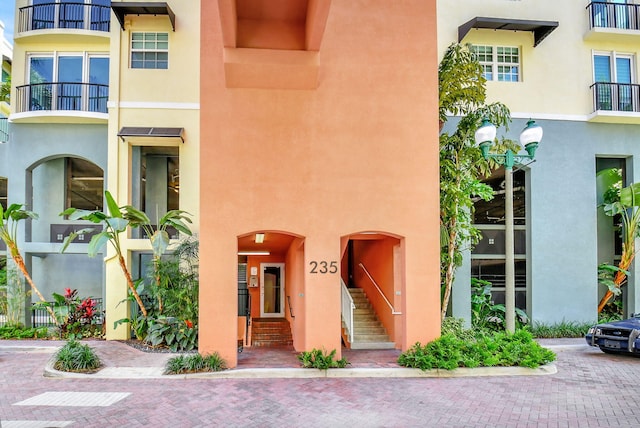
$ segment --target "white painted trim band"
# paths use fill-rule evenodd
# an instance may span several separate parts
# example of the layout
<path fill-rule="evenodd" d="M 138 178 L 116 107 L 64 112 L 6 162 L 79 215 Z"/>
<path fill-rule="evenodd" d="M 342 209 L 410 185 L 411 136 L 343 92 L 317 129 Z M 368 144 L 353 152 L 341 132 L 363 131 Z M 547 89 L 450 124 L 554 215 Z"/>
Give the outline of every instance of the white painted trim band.
<path fill-rule="evenodd" d="M 511 117 L 514 119 L 523 119 L 546 120 L 569 121 L 580 121 L 584 122 L 589 121 L 590 117 L 589 115 L 574 115 L 564 114 L 542 113 L 531 113 L 515 112 L 511 112 Z"/>
<path fill-rule="evenodd" d="M 108 108 L 136 109 L 163 109 L 186 110 L 200 110 L 200 103 L 182 103 L 160 102 L 140 102 L 130 101 L 128 102 L 124 101 L 119 103 L 113 102 L 108 102 Z"/>

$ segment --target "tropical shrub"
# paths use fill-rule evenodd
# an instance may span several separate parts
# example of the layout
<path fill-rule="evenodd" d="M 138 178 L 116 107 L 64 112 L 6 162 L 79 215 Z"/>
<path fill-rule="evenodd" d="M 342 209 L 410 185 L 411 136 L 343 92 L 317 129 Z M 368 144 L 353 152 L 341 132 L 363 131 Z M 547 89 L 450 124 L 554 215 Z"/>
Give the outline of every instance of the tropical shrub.
<path fill-rule="evenodd" d="M 7 279 L 6 262 L 6 258 L 0 256 L 0 314 L 7 314 Z"/>
<path fill-rule="evenodd" d="M 466 340 L 473 340 L 478 334 L 477 330 L 469 329 L 465 328 L 465 323 L 464 319 L 460 318 L 447 317 L 442 321 L 441 328 L 441 335 L 452 335 L 459 339 Z"/>
<path fill-rule="evenodd" d="M 298 358 L 303 368 L 314 368 L 322 370 L 326 370 L 330 368 L 343 368 L 350 364 L 344 357 L 338 360 L 335 360 L 336 351 L 335 349 L 328 353 L 324 350 L 316 349 L 315 348 L 310 351 L 305 351 L 299 354 Z"/>
<path fill-rule="evenodd" d="M 626 187 L 622 188 L 622 174 L 619 169 L 611 168 L 599 172 L 596 176 L 599 202 L 607 216 L 613 217 L 618 226 L 622 240 L 622 244 L 620 260 L 617 266 L 606 265 L 600 265 L 598 271 L 599 283 L 608 287 L 598 304 L 598 313 L 600 314 L 610 300 L 621 293 L 621 287 L 627 283 L 628 270 L 631 266 L 636 255 L 635 241 L 640 235 L 640 183 L 633 183 Z M 608 270 L 611 278 L 602 276 Z"/>
<path fill-rule="evenodd" d="M 0 326 L 0 339 L 31 339 L 46 338 L 50 337 L 50 335 L 47 327 L 31 328 L 26 328 L 21 326 L 11 325 L 9 324 L 4 326 Z"/>
<path fill-rule="evenodd" d="M 175 352 L 195 349 L 197 345 L 198 293 L 198 241 L 190 238 L 181 242 L 172 253 L 166 255 L 157 261 L 151 266 L 147 277 L 139 279 L 135 282 L 136 289 L 147 310 L 147 317 L 138 311 L 128 318 L 116 321 L 115 326 L 121 323 L 129 323 L 137 339 L 155 347 L 164 346 L 171 348 Z M 130 293 L 127 300 L 134 302 L 134 296 Z"/>
<path fill-rule="evenodd" d="M 31 290 L 25 290 L 22 279 L 15 265 L 6 265 L 6 286 L 2 289 L 6 293 L 4 297 L 6 305 L 4 314 L 5 316 L 5 325 L 19 327 L 24 326 L 25 316 L 25 310 L 27 303 L 31 298 Z"/>
<path fill-rule="evenodd" d="M 54 301 L 52 306 L 58 320 L 60 337 L 65 338 L 74 336 L 81 337 L 90 337 L 96 335 L 100 336 L 102 332 L 102 327 L 97 325 L 101 317 L 102 313 L 97 307 L 97 301 L 91 298 L 79 299 L 77 289 L 65 288 L 64 296 L 53 292 Z M 49 303 L 37 303 L 36 306 L 52 305 Z"/>
<path fill-rule="evenodd" d="M 183 321 L 176 318 L 160 315 L 155 318 L 149 320 L 147 335 L 144 341 L 154 347 L 164 345 L 168 347 L 174 352 L 193 350 L 197 346 L 198 332 L 191 321 L 187 320 Z"/>
<path fill-rule="evenodd" d="M 203 356 L 197 353 L 183 355 L 179 355 L 168 360 L 165 367 L 165 374 L 178 374 L 202 372 L 215 372 L 225 370 L 227 367 L 226 361 L 216 352 Z"/>
<path fill-rule="evenodd" d="M 130 317 L 114 321 L 114 329 L 121 324 L 129 323 L 128 324 L 137 340 L 144 341 L 147 336 L 150 325 L 155 316 L 152 299 L 150 299 L 148 295 L 144 294 L 143 295 L 144 287 L 143 279 L 139 279 L 135 282 L 135 286 L 141 302 L 142 301 L 145 308 L 149 307 L 145 314 L 140 311 L 138 307 L 134 307 Z M 129 290 L 128 297 L 119 303 L 132 302 L 137 302 L 137 300 L 133 294 Z"/>
<path fill-rule="evenodd" d="M 171 253 L 155 261 L 149 274 L 154 276 L 155 281 L 145 282 L 145 287 L 150 296 L 155 300 L 154 305 L 159 315 L 165 315 L 169 317 L 174 317 L 193 323 L 198 319 L 198 309 L 199 273 L 198 257 L 199 243 L 196 239 L 188 238 L 181 242 Z"/>
<path fill-rule="evenodd" d="M 472 326 L 477 330 L 500 331 L 504 330 L 505 322 L 505 304 L 493 304 L 491 289 L 492 286 L 491 282 L 474 278 L 471 279 L 472 291 L 471 303 L 472 317 Z M 516 328 L 523 328 L 528 322 L 528 317 L 522 309 L 515 307 L 516 317 Z"/>
<path fill-rule="evenodd" d="M 402 366 L 416 368 L 423 370 L 436 369 L 443 369 L 450 370 L 460 367 L 520 366 L 534 368 L 555 360 L 555 354 L 534 341 L 531 333 L 524 329 L 518 329 L 515 333 L 501 332 L 490 335 L 481 336 L 471 341 L 459 339 L 449 333 L 425 345 L 417 343 L 399 356 L 398 363 Z"/>
<path fill-rule="evenodd" d="M 69 340 L 56 354 L 54 358 L 54 368 L 57 370 L 71 372 L 95 372 L 102 364 L 92 348 L 75 340 Z"/>

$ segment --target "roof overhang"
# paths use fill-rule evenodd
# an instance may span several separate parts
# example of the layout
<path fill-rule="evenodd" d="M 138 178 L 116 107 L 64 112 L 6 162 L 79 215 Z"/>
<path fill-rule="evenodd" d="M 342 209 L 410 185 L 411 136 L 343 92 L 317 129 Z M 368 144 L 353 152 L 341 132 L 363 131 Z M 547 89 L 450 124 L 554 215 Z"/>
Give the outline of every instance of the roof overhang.
<path fill-rule="evenodd" d="M 184 144 L 184 128 L 153 127 L 122 127 L 116 136 L 120 137 L 124 141 L 128 138 L 153 138 L 170 139 L 174 141 L 180 140 Z"/>
<path fill-rule="evenodd" d="M 505 30 L 512 31 L 529 31 L 534 33 L 534 47 L 538 46 L 547 36 L 559 26 L 558 21 L 549 21 L 527 20 L 504 18 L 476 17 L 463 24 L 458 27 L 458 42 L 461 42 L 470 30 L 474 28 L 479 29 Z"/>
<path fill-rule="evenodd" d="M 124 30 L 124 19 L 125 15 L 167 15 L 170 19 L 173 31 L 175 31 L 175 15 L 166 2 L 120 2 L 116 3 L 112 2 L 111 7 L 115 14 L 121 26 L 122 30 Z"/>

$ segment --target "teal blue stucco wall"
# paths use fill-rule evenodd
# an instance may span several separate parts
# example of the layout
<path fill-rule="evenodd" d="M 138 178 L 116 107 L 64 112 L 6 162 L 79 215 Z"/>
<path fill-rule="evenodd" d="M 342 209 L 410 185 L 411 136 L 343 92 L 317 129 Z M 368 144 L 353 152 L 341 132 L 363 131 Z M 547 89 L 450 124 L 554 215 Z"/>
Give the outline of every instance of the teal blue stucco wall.
<path fill-rule="evenodd" d="M 577 121 L 536 120 L 544 128 L 544 136 L 536 155 L 536 161 L 526 167 L 527 205 L 527 226 L 528 312 L 533 322 L 551 324 L 566 321 L 594 321 L 597 317 L 597 305 L 599 298 L 597 279 L 598 251 L 598 233 L 595 180 L 596 170 L 596 157 L 620 157 L 628 159 L 626 172 L 629 181 L 640 181 L 640 168 L 636 165 L 640 156 L 640 134 L 636 125 L 601 124 Z M 458 317 L 466 314 L 471 309 L 467 297 L 470 291 L 470 269 L 468 260 L 457 270 L 452 313 Z M 635 277 L 632 272 L 628 288 L 628 312 L 639 312 L 640 304 Z M 526 120 L 515 119 L 506 136 L 515 140 L 526 124 Z M 451 130 L 456 121 L 451 119 L 444 131 Z"/>

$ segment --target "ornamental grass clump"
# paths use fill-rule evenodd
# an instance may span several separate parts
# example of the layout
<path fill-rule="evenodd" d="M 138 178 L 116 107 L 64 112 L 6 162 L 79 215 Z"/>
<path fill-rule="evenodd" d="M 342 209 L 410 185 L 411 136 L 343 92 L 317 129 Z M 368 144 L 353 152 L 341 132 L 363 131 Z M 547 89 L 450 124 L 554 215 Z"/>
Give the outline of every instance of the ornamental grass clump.
<path fill-rule="evenodd" d="M 165 374 L 181 374 L 205 372 L 216 372 L 224 370 L 227 368 L 227 363 L 216 351 L 212 354 L 202 355 L 198 353 L 188 354 L 184 354 L 173 357 L 168 360 L 165 366 Z"/>
<path fill-rule="evenodd" d="M 587 331 L 594 323 L 592 322 L 583 322 L 565 321 L 553 324 L 535 323 L 529 328 L 534 337 L 539 338 L 579 338 L 583 337 Z"/>
<path fill-rule="evenodd" d="M 101 365 L 100 361 L 94 350 L 87 345 L 81 344 L 75 340 L 70 340 L 57 352 L 54 358 L 54 368 L 57 370 L 69 372 L 74 372 L 89 373 L 97 371 Z"/>
<path fill-rule="evenodd" d="M 461 367 L 473 368 L 478 367 L 499 367 L 519 366 L 533 368 L 552 362 L 556 357 L 554 353 L 535 342 L 531 333 L 521 328 L 514 333 L 501 332 L 491 335 L 481 336 L 473 340 L 462 340 L 450 334 L 446 334 L 424 346 L 418 343 L 399 356 L 398 361 L 399 365 L 423 370 L 436 369 L 452 370 Z"/>

